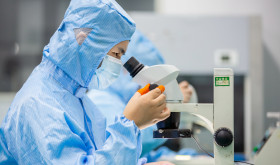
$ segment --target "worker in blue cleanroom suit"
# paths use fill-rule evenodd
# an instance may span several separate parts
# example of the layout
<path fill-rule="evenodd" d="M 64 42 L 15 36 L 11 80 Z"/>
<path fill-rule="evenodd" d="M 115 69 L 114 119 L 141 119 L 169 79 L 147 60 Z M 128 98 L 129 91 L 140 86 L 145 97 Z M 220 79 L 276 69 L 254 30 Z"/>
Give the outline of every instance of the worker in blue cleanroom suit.
<path fill-rule="evenodd" d="M 89 98 L 94 101 L 96 105 L 101 111 L 107 119 L 107 125 L 114 124 L 114 116 L 122 113 L 126 105 L 135 92 L 139 89 L 139 85 L 137 83 L 133 82 L 131 77 L 127 71 L 124 68 L 121 73 L 119 78 L 108 88 L 104 90 L 92 90 L 88 92 Z M 163 64 L 164 60 L 161 54 L 151 41 L 146 38 L 142 33 L 137 30 L 132 37 L 126 53 L 122 58 L 124 62 L 132 56 L 136 57 L 142 64 L 150 66 L 152 65 Z M 142 156 L 148 153 L 162 144 L 167 140 L 165 139 L 153 139 L 153 130 L 156 129 L 156 125 L 152 125 L 154 126 L 141 130 L 142 134 Z M 184 102 L 197 102 L 197 96 L 195 91 L 192 86 L 188 84 L 188 82 L 184 81 L 179 84 L 183 93 L 184 98 Z"/>
<path fill-rule="evenodd" d="M 112 165 L 123 165 L 146 164 L 145 159 L 139 159 L 141 152 L 141 145 L 140 130 L 152 125 L 155 119 L 164 120 L 170 115 L 170 111 L 166 108 L 165 97 L 158 88 L 155 89 L 144 95 L 136 92 L 122 114 L 116 116 L 111 125 L 106 128 L 106 120 L 96 106 L 85 94 L 88 89 L 99 88 L 105 88 L 118 78 L 121 68 L 120 58 L 125 52 L 130 39 L 135 30 L 135 23 L 114 0 L 72 0 L 59 27 L 50 40 L 49 44 L 44 48 L 42 61 L 35 69 L 15 97 L 0 128 L 0 164 L 59 164 L 76 165 L 89 164 Z"/>

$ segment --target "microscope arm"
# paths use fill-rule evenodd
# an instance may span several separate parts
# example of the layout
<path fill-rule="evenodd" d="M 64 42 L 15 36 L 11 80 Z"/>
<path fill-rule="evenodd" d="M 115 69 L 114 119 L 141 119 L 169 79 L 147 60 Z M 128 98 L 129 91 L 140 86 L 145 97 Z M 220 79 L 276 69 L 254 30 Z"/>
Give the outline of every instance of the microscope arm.
<path fill-rule="evenodd" d="M 214 134 L 213 123 L 213 104 L 207 104 L 187 103 L 167 103 L 167 106 L 171 112 L 179 112 L 188 113 L 197 117 L 203 121 L 204 122 L 203 126 L 209 130 L 212 134 Z"/>
<path fill-rule="evenodd" d="M 213 123 L 213 104 L 209 103 L 175 103 L 167 103 L 167 106 L 171 112 L 185 112 L 190 113 L 195 115 L 199 115 L 202 116 L 207 119 L 211 122 Z"/>

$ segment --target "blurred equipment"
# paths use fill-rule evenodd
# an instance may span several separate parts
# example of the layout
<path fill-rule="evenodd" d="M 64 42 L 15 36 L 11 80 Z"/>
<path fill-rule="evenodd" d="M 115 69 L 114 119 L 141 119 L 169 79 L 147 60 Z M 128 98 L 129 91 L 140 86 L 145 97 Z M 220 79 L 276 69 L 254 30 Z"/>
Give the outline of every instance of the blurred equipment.
<path fill-rule="evenodd" d="M 268 112 L 267 115 L 268 118 L 273 118 L 277 119 L 276 126 L 277 127 L 269 128 L 267 131 L 264 137 L 260 143 L 254 149 L 254 151 L 253 151 L 255 155 L 254 159 L 255 165 L 263 165 L 268 163 L 268 161 L 270 165 L 279 165 L 280 159 L 279 155 L 280 139 L 280 112 Z"/>
<path fill-rule="evenodd" d="M 11 103 L 12 103 L 13 98 L 14 98 L 16 93 L 14 92 L 0 92 L 0 122 L 1 124 L 3 120 L 5 115 L 7 112 L 9 108 Z"/>
<path fill-rule="evenodd" d="M 214 145 L 215 165 L 234 165 L 234 130 L 233 111 L 234 113 L 233 104 L 233 83 L 234 85 L 233 72 L 231 69 L 223 68 L 218 68 L 214 69 L 214 104 L 204 104 L 182 103 L 183 98 L 176 79 L 180 71 L 174 65 L 157 65 L 149 67 L 140 63 L 132 56 L 124 65 L 132 77 L 134 81 L 143 86 L 147 84 L 158 84 L 163 85 L 167 88 L 165 92 L 166 96 L 167 105 L 172 114 L 165 120 L 157 123 L 158 130 L 154 131 L 154 138 L 184 138 L 193 137 L 197 143 L 196 139 L 192 135 L 190 130 L 186 129 L 179 129 L 180 117 L 180 112 L 185 112 L 196 115 L 207 123 L 207 128 L 214 133 L 214 138 L 215 142 Z"/>

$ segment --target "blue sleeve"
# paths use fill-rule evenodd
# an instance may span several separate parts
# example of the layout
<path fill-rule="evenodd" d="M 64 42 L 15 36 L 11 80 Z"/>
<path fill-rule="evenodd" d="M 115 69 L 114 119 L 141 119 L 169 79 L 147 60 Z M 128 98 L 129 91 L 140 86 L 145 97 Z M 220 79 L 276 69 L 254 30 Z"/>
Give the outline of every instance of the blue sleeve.
<path fill-rule="evenodd" d="M 5 142 L 6 142 L 4 135 L 5 137 L 5 133 L 4 133 L 2 128 L 0 128 L 0 164 L 3 165 L 17 165 L 16 161 L 14 159 L 11 154 L 10 154 L 8 150 Z"/>
<path fill-rule="evenodd" d="M 95 151 L 94 156 L 95 154 L 95 161 L 101 164 L 133 164 L 137 164 L 139 158 L 141 153 L 141 133 L 137 126 L 136 126 L 134 122 L 127 119 L 122 115 L 123 116 L 117 116 L 116 119 L 115 123 L 108 126 L 106 132 L 106 140 L 104 145 L 102 149 L 100 150 Z"/>
<path fill-rule="evenodd" d="M 109 126 L 104 132 L 106 135 L 105 141 L 101 148 L 97 149 L 93 147 L 91 138 L 85 133 L 84 129 L 65 112 L 51 106 L 49 110 L 45 104 L 43 108 L 45 111 L 35 111 L 42 108 L 42 105 L 29 105 L 22 107 L 20 111 L 13 114 L 13 118 L 4 124 L 10 133 L 6 134 L 7 144 L 11 152 L 18 164 L 64 164 L 71 165 L 100 164 L 104 165 L 123 164 L 133 165 L 134 164 L 145 164 L 145 159 L 139 160 L 141 149 L 141 134 L 134 122 L 127 119 L 123 116 L 116 117 L 115 123 Z M 96 143 L 99 140 L 95 140 Z"/>

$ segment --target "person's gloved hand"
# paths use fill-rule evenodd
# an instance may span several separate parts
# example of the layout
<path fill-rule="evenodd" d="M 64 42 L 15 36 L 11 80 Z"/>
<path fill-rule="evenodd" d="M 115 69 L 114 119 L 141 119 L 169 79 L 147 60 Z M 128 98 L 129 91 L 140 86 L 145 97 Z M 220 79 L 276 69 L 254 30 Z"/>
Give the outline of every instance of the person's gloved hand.
<path fill-rule="evenodd" d="M 188 103 L 190 100 L 193 92 L 193 88 L 191 87 L 187 81 L 183 81 L 179 83 L 180 88 L 182 93 L 183 93 L 184 98 L 183 102 L 186 103 Z"/>
<path fill-rule="evenodd" d="M 130 100 L 127 105 L 123 113 L 126 118 L 130 120 L 133 120 L 140 130 L 155 124 L 160 121 L 164 120 L 170 116 L 170 112 L 168 108 L 166 106 L 166 96 L 162 93 L 164 89 L 164 87 L 160 86 L 148 92 L 146 91 L 149 91 L 150 84 L 148 84 L 148 85 L 141 89 L 137 92 L 134 95 Z"/>
<path fill-rule="evenodd" d="M 161 162 L 156 162 L 144 164 L 145 165 L 175 165 L 175 164 L 165 161 L 159 161 Z"/>

